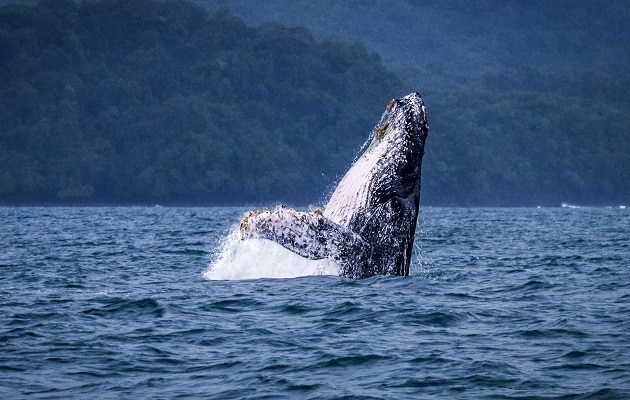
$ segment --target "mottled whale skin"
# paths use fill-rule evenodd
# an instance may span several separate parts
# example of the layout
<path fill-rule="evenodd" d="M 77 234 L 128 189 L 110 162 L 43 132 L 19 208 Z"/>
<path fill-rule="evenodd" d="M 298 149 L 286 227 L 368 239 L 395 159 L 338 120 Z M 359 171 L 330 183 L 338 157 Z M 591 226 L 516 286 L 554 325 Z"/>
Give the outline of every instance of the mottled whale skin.
<path fill-rule="evenodd" d="M 240 227 L 240 236 L 243 241 L 252 238 L 272 240 L 293 252 L 309 259 L 331 259 L 340 266 L 340 275 L 353 278 L 363 278 L 375 275 L 408 275 L 414 240 L 419 205 L 421 166 L 428 126 L 425 106 L 419 93 L 413 93 L 400 99 L 395 99 L 390 102 L 379 123 L 372 133 L 370 145 L 355 162 L 336 188 L 323 211 L 301 212 L 282 207 L 272 211 L 253 211 L 243 218 Z"/>

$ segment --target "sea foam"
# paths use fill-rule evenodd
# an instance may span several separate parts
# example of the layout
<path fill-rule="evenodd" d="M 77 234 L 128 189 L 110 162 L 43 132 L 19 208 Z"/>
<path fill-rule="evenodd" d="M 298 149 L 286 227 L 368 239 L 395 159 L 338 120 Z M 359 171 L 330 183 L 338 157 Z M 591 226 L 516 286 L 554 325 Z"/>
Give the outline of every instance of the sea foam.
<path fill-rule="evenodd" d="M 323 275 L 339 275 L 339 266 L 334 262 L 328 259 L 312 260 L 302 257 L 290 251 L 279 244 L 269 240 L 261 239 L 253 239 L 241 240 L 236 229 L 231 234 L 227 236 L 218 255 L 203 274 L 204 278 L 210 280 L 239 280 L 269 278 L 292 278 L 304 276 Z"/>

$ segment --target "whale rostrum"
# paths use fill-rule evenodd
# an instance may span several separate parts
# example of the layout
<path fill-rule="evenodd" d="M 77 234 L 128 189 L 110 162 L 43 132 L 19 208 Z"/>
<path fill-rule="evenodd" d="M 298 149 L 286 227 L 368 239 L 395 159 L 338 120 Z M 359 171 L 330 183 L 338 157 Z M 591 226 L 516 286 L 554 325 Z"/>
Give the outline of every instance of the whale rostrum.
<path fill-rule="evenodd" d="M 245 240 L 252 238 L 273 240 L 291 251 L 309 259 L 329 259 L 340 265 L 340 275 L 353 278 L 363 278 L 379 274 L 390 275 L 408 275 L 413 247 L 419 205 L 421 166 L 428 126 L 425 106 L 419 93 L 412 93 L 400 99 L 394 99 L 388 105 L 379 123 L 372 133 L 370 144 L 341 180 L 323 211 L 302 212 L 282 207 L 272 211 L 253 211 L 243 218 L 240 227 L 240 239 Z"/>

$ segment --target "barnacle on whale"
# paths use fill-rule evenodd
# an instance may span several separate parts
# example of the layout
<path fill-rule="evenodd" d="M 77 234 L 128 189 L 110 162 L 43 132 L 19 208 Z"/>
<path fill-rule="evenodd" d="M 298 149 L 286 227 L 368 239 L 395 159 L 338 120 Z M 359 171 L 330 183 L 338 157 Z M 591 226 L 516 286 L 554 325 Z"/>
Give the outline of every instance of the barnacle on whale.
<path fill-rule="evenodd" d="M 386 130 L 389 127 L 390 123 L 389 121 L 385 121 L 385 122 L 375 129 L 374 134 L 375 136 L 379 136 L 383 134 Z"/>

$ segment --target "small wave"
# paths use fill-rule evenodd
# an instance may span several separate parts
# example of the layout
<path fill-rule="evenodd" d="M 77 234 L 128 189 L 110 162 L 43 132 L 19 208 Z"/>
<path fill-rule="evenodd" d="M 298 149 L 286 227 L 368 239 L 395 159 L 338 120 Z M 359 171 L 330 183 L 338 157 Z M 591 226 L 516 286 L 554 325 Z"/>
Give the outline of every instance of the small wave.
<path fill-rule="evenodd" d="M 435 312 L 415 312 L 408 316 L 406 323 L 413 325 L 418 325 L 440 327 L 447 327 L 455 325 L 460 321 L 466 318 L 466 315 L 458 313 L 433 311 Z"/>
<path fill-rule="evenodd" d="M 281 311 L 285 313 L 292 314 L 296 315 L 305 314 L 313 310 L 313 309 L 301 304 L 289 304 L 285 306 L 284 306 Z"/>
<path fill-rule="evenodd" d="M 603 365 L 591 363 L 565 363 L 567 364 L 557 365 L 544 368 L 550 370 L 566 370 L 571 371 L 588 370 L 586 371 L 593 370 L 602 370 L 607 368 Z"/>
<path fill-rule="evenodd" d="M 588 336 L 585 332 L 573 329 L 567 329 L 559 328 L 557 329 L 529 329 L 517 331 L 516 333 L 521 336 L 528 338 L 552 338 L 567 337 L 580 338 Z"/>
<path fill-rule="evenodd" d="M 387 356 L 376 354 L 348 355 L 350 356 L 336 356 L 329 354 L 321 356 L 322 361 L 314 366 L 318 368 L 331 368 L 344 367 L 344 368 L 369 364 L 372 364 L 393 359 L 393 356 Z"/>
<path fill-rule="evenodd" d="M 406 388 L 412 388 L 416 389 L 423 388 L 428 388 L 446 386 L 451 386 L 456 384 L 458 382 L 454 379 L 446 378 L 440 378 L 432 376 L 429 376 L 422 379 L 418 379 L 412 378 L 408 379 L 403 382 L 399 383 L 393 385 L 393 387 Z"/>
<path fill-rule="evenodd" d="M 262 305 L 264 303 L 257 301 L 250 298 L 246 298 L 242 299 L 230 299 L 222 300 L 210 303 L 205 305 L 201 307 L 201 310 L 206 311 L 217 311 L 229 313 L 237 313 L 246 310 L 250 310 L 254 308 Z"/>
<path fill-rule="evenodd" d="M 210 280 L 240 280 L 270 278 L 292 278 L 306 276 L 331 275 L 339 275 L 339 266 L 331 260 L 312 260 L 299 256 L 273 241 L 262 239 L 254 239 L 240 240 L 237 232 L 233 232 L 226 239 L 217 258 L 203 274 L 204 278 Z"/>
<path fill-rule="evenodd" d="M 587 354 L 586 352 L 582 351 L 573 350 L 566 353 L 561 357 L 565 358 L 574 359 L 578 358 L 582 358 L 586 356 Z"/>
<path fill-rule="evenodd" d="M 344 301 L 344 302 L 335 306 L 331 310 L 327 315 L 330 317 L 346 317 L 359 314 L 365 312 L 366 310 L 362 308 L 359 304 L 351 301 Z"/>
<path fill-rule="evenodd" d="M 161 318 L 165 313 L 164 308 L 154 299 L 150 298 L 146 298 L 138 300 L 133 300 L 117 298 L 107 299 L 103 307 L 93 308 L 84 310 L 83 313 L 100 317 L 104 317 L 125 314 L 136 316 L 151 316 Z"/>
<path fill-rule="evenodd" d="M 171 249 L 163 250 L 162 252 L 163 254 L 184 255 L 199 255 L 203 256 L 208 254 L 208 252 L 204 250 L 198 249 L 185 248 L 183 249 Z"/>

